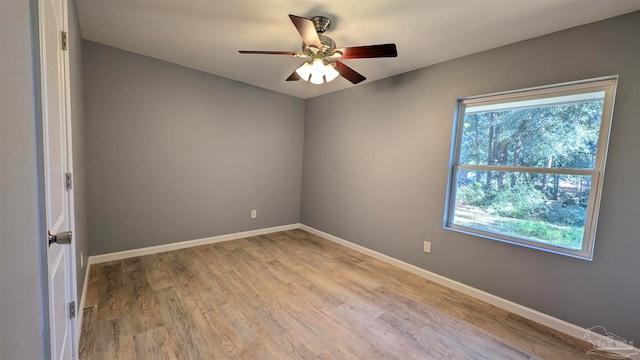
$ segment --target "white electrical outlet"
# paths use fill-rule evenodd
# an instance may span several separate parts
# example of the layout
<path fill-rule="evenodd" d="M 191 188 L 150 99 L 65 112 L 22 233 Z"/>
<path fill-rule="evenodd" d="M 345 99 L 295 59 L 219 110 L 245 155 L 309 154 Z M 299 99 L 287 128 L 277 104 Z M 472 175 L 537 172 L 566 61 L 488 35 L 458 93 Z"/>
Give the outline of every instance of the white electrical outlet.
<path fill-rule="evenodd" d="M 424 241 L 423 250 L 426 253 L 431 253 L 431 243 L 427 241 Z"/>
<path fill-rule="evenodd" d="M 251 219 L 256 219 L 257 217 L 257 210 L 251 210 Z"/>
<path fill-rule="evenodd" d="M 84 267 L 84 258 L 83 253 L 81 250 L 80 257 L 81 269 L 85 268 Z"/>

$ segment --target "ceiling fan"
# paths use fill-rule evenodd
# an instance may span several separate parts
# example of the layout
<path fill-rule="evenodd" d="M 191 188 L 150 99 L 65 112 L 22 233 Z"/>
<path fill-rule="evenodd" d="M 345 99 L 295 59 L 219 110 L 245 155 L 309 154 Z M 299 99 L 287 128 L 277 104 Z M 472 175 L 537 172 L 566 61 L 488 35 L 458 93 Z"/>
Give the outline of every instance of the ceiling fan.
<path fill-rule="evenodd" d="M 323 16 L 315 16 L 310 19 L 289 14 L 289 17 L 300 34 L 303 40 L 302 51 L 298 52 L 284 51 L 238 51 L 242 54 L 288 55 L 305 59 L 304 63 L 289 76 L 285 81 L 293 81 L 304 80 L 316 84 L 320 84 L 332 81 L 340 75 L 354 84 L 364 81 L 365 77 L 348 66 L 340 60 L 364 58 L 397 57 L 396 45 L 394 43 L 374 45 L 338 48 L 332 39 L 321 34 L 331 28 L 332 20 Z"/>

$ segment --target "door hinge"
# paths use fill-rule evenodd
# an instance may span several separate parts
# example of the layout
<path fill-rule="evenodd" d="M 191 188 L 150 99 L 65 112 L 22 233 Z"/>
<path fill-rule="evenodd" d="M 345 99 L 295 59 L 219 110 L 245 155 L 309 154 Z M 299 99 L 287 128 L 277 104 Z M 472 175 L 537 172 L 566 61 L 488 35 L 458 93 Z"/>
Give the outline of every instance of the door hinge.
<path fill-rule="evenodd" d="M 72 189 L 72 174 L 70 173 L 66 173 L 65 176 L 65 180 L 66 190 L 68 190 L 68 191 Z"/>
<path fill-rule="evenodd" d="M 71 318 L 75 318 L 76 316 L 76 303 L 77 302 L 73 301 L 69 303 L 69 317 Z"/>
<path fill-rule="evenodd" d="M 60 32 L 62 33 L 61 40 L 62 50 L 67 50 L 68 48 L 68 39 L 67 32 L 65 31 Z"/>

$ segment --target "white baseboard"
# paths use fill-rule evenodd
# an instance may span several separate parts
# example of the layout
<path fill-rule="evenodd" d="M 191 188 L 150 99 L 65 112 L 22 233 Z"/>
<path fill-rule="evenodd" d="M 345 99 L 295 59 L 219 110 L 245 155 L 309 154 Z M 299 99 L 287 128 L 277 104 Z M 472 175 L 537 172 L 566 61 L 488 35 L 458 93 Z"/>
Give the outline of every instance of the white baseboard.
<path fill-rule="evenodd" d="M 453 280 L 410 264 L 378 252 L 356 244 L 308 226 L 301 223 L 300 228 L 308 232 L 390 264 L 424 278 L 503 309 L 527 319 L 538 323 L 583 341 L 585 341 L 585 336 L 589 330 L 513 302 Z M 640 359 L 640 349 L 634 348 L 629 352 L 634 354 L 628 359 Z M 605 339 L 605 337 L 592 331 L 592 343 L 598 341 Z"/>
<path fill-rule="evenodd" d="M 299 229 L 301 225 L 298 223 L 267 228 L 229 234 L 199 239 L 184 241 L 162 245 L 104 254 L 92 256 L 88 258 L 88 265 L 111 261 L 153 254 L 180 249 L 210 244 L 260 235 L 271 233 L 295 229 Z"/>

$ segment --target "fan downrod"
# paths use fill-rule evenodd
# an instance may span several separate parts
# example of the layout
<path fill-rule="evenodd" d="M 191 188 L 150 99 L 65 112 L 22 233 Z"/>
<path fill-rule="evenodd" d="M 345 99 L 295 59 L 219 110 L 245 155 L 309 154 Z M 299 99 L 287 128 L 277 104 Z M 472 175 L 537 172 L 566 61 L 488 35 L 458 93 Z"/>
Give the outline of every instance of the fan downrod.
<path fill-rule="evenodd" d="M 332 24 L 332 20 L 324 16 L 315 16 L 310 19 L 313 23 L 317 33 L 322 34 L 326 31 L 330 29 Z"/>

